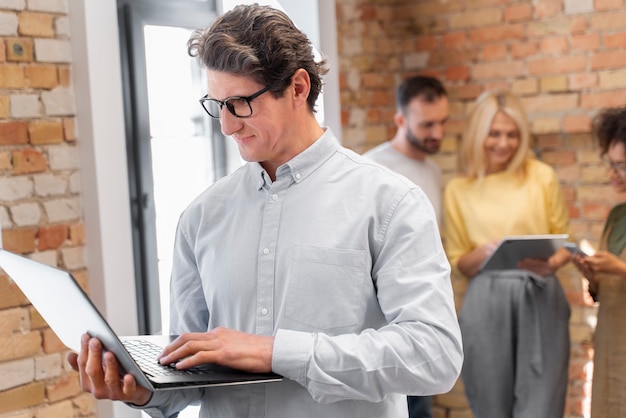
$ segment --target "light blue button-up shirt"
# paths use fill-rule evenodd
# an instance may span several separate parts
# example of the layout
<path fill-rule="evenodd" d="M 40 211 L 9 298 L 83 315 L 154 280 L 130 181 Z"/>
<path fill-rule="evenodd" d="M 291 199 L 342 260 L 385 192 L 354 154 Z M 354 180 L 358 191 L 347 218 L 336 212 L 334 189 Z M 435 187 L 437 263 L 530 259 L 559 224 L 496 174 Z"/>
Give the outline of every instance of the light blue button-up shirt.
<path fill-rule="evenodd" d="M 457 379 L 462 363 L 461 338 L 453 301 L 449 265 L 443 250 L 434 211 L 420 187 L 340 145 L 328 128 L 323 135 L 305 151 L 278 168 L 273 182 L 259 163 L 250 163 L 212 185 L 183 212 L 178 227 L 171 286 L 171 333 L 198 332 L 222 326 L 250 333 L 275 336 L 272 369 L 286 378 L 281 382 L 154 393 L 146 411 L 155 417 L 170 417 L 189 403 L 202 403 L 201 417 L 322 417 L 326 418 L 407 417 L 406 394 L 429 395 L 448 391 Z"/>

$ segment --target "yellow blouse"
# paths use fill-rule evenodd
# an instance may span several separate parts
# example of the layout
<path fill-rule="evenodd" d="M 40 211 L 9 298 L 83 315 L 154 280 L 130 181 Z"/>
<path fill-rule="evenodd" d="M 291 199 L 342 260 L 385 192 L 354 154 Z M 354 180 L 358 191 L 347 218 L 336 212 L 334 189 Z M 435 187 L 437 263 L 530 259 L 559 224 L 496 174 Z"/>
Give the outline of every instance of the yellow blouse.
<path fill-rule="evenodd" d="M 519 175 L 506 172 L 501 172 L 489 175 L 479 180 L 459 177 L 449 181 L 444 191 L 444 224 L 446 251 L 450 262 L 455 271 L 460 257 L 475 248 L 495 239 L 499 241 L 503 236 L 537 234 L 554 234 L 569 233 L 569 216 L 556 173 L 549 165 L 535 159 L 529 159 L 526 164 L 526 177 L 522 179 Z"/>

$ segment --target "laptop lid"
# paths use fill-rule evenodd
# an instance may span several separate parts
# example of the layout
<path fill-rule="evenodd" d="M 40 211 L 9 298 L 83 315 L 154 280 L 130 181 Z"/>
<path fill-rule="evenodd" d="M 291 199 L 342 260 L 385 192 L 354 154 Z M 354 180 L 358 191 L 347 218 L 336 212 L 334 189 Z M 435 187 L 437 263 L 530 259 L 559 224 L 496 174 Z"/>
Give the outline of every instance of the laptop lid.
<path fill-rule="evenodd" d="M 134 375 L 139 384 L 151 390 L 170 389 L 177 389 L 185 387 L 203 387 L 265 382 L 282 380 L 282 376 L 272 373 L 250 373 L 216 365 L 206 365 L 189 372 L 173 373 L 169 376 L 156 376 L 143 371 L 125 347 L 121 340 L 144 340 L 163 347 L 175 337 L 171 336 L 148 336 L 118 337 L 74 278 L 69 272 L 43 264 L 0 248 L 0 266 L 18 286 L 63 343 L 72 350 L 80 352 L 80 338 L 85 332 L 101 341 L 106 349 L 114 353 L 123 369 Z"/>

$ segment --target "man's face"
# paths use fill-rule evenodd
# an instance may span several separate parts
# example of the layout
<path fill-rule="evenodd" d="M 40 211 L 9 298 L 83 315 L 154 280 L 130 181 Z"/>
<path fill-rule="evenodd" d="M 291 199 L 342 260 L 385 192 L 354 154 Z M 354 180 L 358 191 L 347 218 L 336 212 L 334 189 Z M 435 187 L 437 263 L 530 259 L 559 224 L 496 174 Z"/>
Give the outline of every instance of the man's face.
<path fill-rule="evenodd" d="M 427 102 L 419 97 L 413 99 L 404 111 L 396 114 L 396 124 L 404 133 L 406 141 L 413 147 L 425 154 L 430 155 L 439 152 L 444 134 L 444 128 L 449 116 L 449 100 L 445 97 L 438 98 L 433 102 Z"/>
<path fill-rule="evenodd" d="M 220 120 L 222 133 L 226 136 L 231 136 L 238 146 L 241 157 L 246 161 L 269 162 L 284 162 L 283 160 L 290 158 L 293 153 L 290 147 L 293 141 L 289 141 L 290 109 L 287 98 L 274 98 L 270 92 L 266 92 L 250 101 L 252 115 L 246 118 L 235 117 L 224 105 L 220 112 Z M 211 70 L 207 71 L 209 94 L 210 98 L 222 100 L 235 96 L 247 97 L 257 92 L 266 86 L 259 84 L 250 77 Z"/>

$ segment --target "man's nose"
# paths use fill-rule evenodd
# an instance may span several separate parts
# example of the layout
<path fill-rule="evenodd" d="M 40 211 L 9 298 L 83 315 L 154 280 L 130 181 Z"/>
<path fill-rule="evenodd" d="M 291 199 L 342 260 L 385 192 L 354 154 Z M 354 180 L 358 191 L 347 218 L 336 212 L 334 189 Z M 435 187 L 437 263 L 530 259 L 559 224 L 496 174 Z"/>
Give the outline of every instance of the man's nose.
<path fill-rule="evenodd" d="M 229 136 L 236 132 L 240 129 L 242 124 L 241 119 L 235 116 L 228 110 L 226 106 L 223 106 L 220 110 L 220 119 L 221 131 L 224 136 Z"/>

